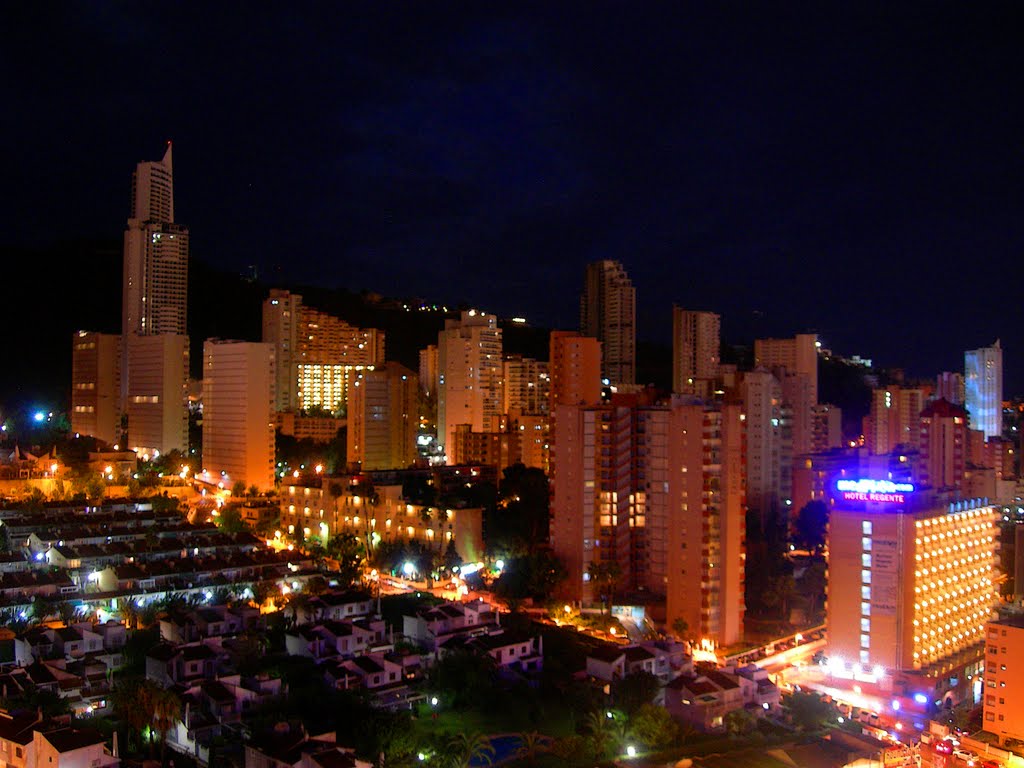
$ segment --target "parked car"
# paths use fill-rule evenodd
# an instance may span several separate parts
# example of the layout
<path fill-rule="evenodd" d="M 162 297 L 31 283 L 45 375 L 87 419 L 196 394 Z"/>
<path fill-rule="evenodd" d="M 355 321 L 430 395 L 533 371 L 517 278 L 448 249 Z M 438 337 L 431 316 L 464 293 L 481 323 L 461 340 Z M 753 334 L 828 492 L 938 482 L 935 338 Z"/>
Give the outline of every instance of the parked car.
<path fill-rule="evenodd" d="M 975 753 L 957 748 L 953 752 L 953 756 L 965 762 L 969 768 L 976 768 L 978 761 L 978 757 Z"/>

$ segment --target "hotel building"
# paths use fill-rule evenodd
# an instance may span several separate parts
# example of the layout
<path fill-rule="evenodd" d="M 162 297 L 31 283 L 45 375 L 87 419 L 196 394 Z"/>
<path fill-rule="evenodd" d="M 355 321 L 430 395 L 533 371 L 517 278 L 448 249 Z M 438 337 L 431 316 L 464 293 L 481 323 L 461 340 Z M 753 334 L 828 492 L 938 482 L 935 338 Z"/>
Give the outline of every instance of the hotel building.
<path fill-rule="evenodd" d="M 860 479 L 855 470 L 840 473 L 833 483 L 828 539 L 829 563 L 827 606 L 830 664 L 834 674 L 893 688 L 928 685 L 936 688 L 935 696 L 964 696 L 949 689 L 964 682 L 967 675 L 979 670 L 985 625 L 999 599 L 995 581 L 998 509 L 981 499 L 952 502 L 926 491 L 916 491 L 908 481 Z"/>

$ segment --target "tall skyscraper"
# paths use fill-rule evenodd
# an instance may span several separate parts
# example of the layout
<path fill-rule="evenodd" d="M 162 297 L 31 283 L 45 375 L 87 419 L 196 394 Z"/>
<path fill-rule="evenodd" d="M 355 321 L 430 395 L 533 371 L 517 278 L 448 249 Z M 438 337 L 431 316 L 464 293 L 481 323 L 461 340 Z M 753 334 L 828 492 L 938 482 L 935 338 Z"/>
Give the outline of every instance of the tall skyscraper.
<path fill-rule="evenodd" d="M 204 343 L 203 418 L 203 465 L 207 478 L 230 489 L 237 481 L 264 491 L 274 488 L 275 418 L 273 409 L 274 355 L 271 344 L 211 339 Z"/>
<path fill-rule="evenodd" d="M 75 332 L 72 341 L 72 399 L 71 426 L 73 432 L 98 438 L 113 445 L 119 441 L 121 429 L 120 417 L 121 385 L 121 337 L 116 334 L 108 334 L 86 331 Z"/>
<path fill-rule="evenodd" d="M 416 459 L 417 408 L 419 383 L 417 375 L 398 363 L 389 362 L 372 370 L 366 370 L 358 380 L 354 381 L 350 390 L 348 403 L 347 458 L 350 464 L 359 466 L 361 470 L 396 469 L 409 467 Z"/>
<path fill-rule="evenodd" d="M 302 296 L 285 290 L 271 289 L 269 297 L 263 302 L 262 317 L 262 341 L 272 345 L 275 352 L 275 411 L 282 412 L 297 410 L 298 404 L 298 352 L 301 329 Z"/>
<path fill-rule="evenodd" d="M 507 414 L 513 411 L 528 414 L 548 414 L 550 394 L 550 379 L 548 363 L 519 355 L 507 356 L 503 363 L 503 412 Z"/>
<path fill-rule="evenodd" d="M 999 339 L 991 346 L 965 352 L 965 385 L 966 405 L 971 421 L 971 428 L 983 431 L 986 438 L 1002 436 L 1003 354 Z"/>
<path fill-rule="evenodd" d="M 189 245 L 189 230 L 174 221 L 172 150 L 169 142 L 162 160 L 139 162 L 132 179 L 132 207 L 124 237 L 122 333 L 126 340 L 131 335 L 153 335 L 167 333 L 183 335 L 187 334 L 187 292 Z"/>
<path fill-rule="evenodd" d="M 677 393 L 695 393 L 697 389 L 696 382 L 714 379 L 718 374 L 720 359 L 720 315 L 711 312 L 693 311 L 673 306 L 673 391 Z"/>
<path fill-rule="evenodd" d="M 438 442 L 444 450 L 453 442 L 457 424 L 469 424 L 474 432 L 494 432 L 499 431 L 502 411 L 502 330 L 498 327 L 496 316 L 470 310 L 462 312 L 460 320 L 446 320 L 445 329 L 438 334 L 438 364 L 439 376 L 438 401 Z M 449 452 L 449 462 L 453 459 Z"/>
<path fill-rule="evenodd" d="M 161 161 L 145 161 L 138 164 L 132 178 L 132 205 L 124 236 L 123 262 L 121 399 L 128 421 L 129 443 L 144 454 L 188 449 L 186 380 L 188 373 L 187 302 L 189 247 L 189 229 L 174 222 L 172 150 L 170 142 Z"/>
<path fill-rule="evenodd" d="M 598 339 L 602 345 L 602 375 L 614 385 L 623 384 L 634 384 L 636 380 L 636 292 L 620 261 L 603 260 L 587 264 L 580 310 L 580 330 L 583 335 Z"/>

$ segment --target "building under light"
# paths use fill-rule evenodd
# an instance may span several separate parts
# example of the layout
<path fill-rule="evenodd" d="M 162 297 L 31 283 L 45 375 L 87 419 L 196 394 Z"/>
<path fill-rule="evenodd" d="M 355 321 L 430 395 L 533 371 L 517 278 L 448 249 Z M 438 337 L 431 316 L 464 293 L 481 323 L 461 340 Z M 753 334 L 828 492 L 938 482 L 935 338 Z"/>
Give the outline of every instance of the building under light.
<path fill-rule="evenodd" d="M 830 665 L 834 674 L 910 697 L 914 691 L 928 690 L 928 700 L 950 698 L 954 703 L 978 695 L 985 626 L 998 600 L 996 565 L 998 509 L 983 499 L 949 501 L 902 480 L 860 478 L 846 471 L 832 483 L 829 534 L 828 624 Z"/>

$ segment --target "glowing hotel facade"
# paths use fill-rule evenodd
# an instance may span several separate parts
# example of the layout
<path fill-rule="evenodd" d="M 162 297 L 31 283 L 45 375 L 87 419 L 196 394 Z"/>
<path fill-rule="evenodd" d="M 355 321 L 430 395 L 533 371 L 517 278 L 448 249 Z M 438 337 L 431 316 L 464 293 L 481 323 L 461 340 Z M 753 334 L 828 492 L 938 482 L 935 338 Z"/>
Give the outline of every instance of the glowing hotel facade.
<path fill-rule="evenodd" d="M 944 680 L 960 682 L 980 664 L 985 625 L 998 601 L 995 574 L 998 510 L 983 499 L 946 502 L 926 491 L 916 492 L 909 482 L 841 478 L 835 481 L 829 530 L 828 626 L 830 663 L 834 675 L 882 684 L 888 689 L 911 685 L 907 677 L 928 678 L 941 690 Z"/>

